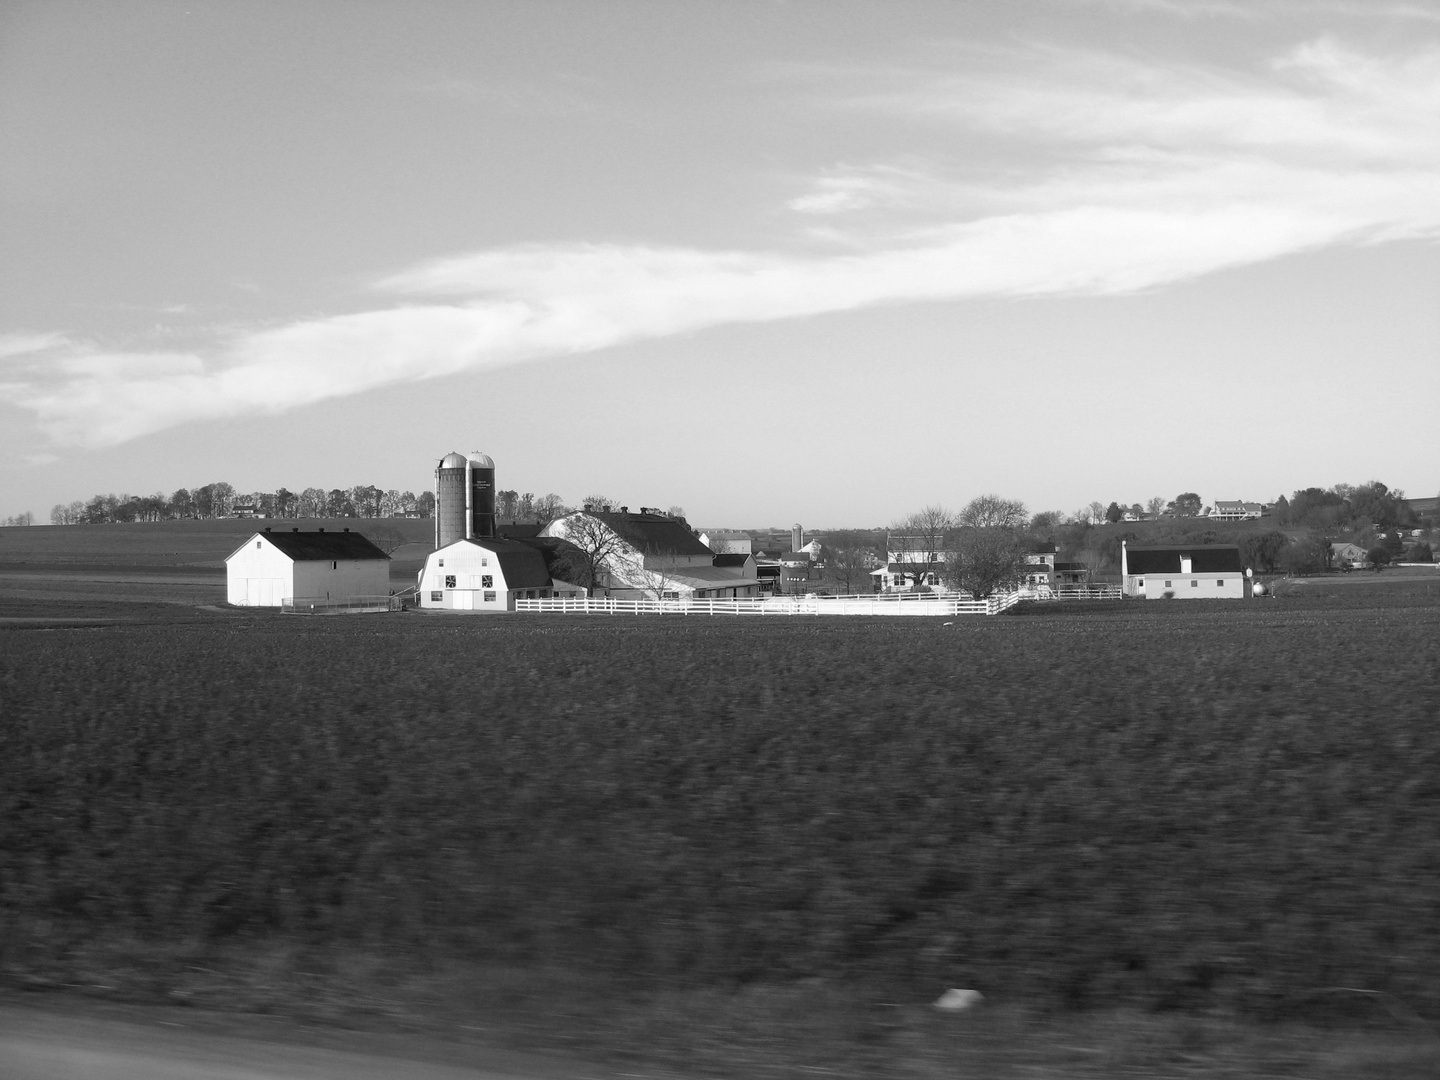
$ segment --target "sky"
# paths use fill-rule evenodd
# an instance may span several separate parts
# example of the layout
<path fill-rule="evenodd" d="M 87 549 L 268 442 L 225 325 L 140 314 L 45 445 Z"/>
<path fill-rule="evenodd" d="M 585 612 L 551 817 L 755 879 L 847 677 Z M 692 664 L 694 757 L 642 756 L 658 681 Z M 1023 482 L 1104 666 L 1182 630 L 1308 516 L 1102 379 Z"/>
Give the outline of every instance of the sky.
<path fill-rule="evenodd" d="M 226 480 L 241 492 L 357 485 L 423 491 L 445 452 L 480 450 L 496 459 L 499 487 L 685 510 L 702 527 L 879 527 L 929 503 L 955 507 L 991 491 L 1054 511 L 1196 491 L 1208 502 L 1378 479 L 1419 498 L 1440 489 L 1440 0 L 1020 0 L 719 2 L 190 2 L 13 0 L 0 8 L 0 518 L 102 493 L 150 493 Z"/>

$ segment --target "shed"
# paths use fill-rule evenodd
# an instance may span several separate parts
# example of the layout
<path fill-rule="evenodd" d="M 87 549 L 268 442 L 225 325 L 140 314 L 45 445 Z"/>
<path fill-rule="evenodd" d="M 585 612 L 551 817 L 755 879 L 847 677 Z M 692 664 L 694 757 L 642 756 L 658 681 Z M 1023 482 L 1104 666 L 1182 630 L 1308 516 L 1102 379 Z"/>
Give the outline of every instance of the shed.
<path fill-rule="evenodd" d="M 226 558 L 228 603 L 238 606 L 279 608 L 286 599 L 324 600 L 331 603 L 351 601 L 358 598 L 389 595 L 389 556 L 364 535 L 348 531 L 273 531 L 268 528 L 251 536 Z"/>
<path fill-rule="evenodd" d="M 1247 577 L 1238 546 L 1207 544 L 1130 547 L 1122 541 L 1122 592 L 1127 597 L 1178 599 L 1239 599 L 1248 596 Z"/>

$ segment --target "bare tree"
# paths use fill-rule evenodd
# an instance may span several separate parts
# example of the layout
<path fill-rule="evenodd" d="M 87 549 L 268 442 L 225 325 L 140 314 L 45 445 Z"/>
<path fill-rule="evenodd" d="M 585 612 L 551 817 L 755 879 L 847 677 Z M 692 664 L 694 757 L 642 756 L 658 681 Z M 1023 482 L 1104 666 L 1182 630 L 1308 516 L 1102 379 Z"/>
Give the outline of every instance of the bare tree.
<path fill-rule="evenodd" d="M 625 573 L 630 579 L 630 585 L 651 592 L 655 600 L 678 599 L 678 590 L 673 588 L 677 578 L 689 564 L 687 559 L 671 548 L 647 548 L 641 560 L 626 566 Z M 675 592 L 674 596 L 666 595 Z"/>
<path fill-rule="evenodd" d="M 867 534 L 851 532 L 836 532 L 828 536 L 821 546 L 826 578 L 842 588 L 846 594 L 858 592 L 857 585 L 870 585 L 870 572 L 876 560 L 871 541 Z"/>
<path fill-rule="evenodd" d="M 974 498 L 957 516 L 956 524 L 976 528 L 1023 528 L 1027 520 L 1027 511 L 1023 502 L 1004 498 L 995 494 L 987 494 Z"/>
<path fill-rule="evenodd" d="M 1007 528 L 983 529 L 966 529 L 957 535 L 946 557 L 944 580 L 953 588 L 968 592 L 977 599 L 984 599 L 1020 579 L 1026 559 L 1027 547 L 1019 531 Z"/>
<path fill-rule="evenodd" d="M 1161 514 L 1166 508 L 1167 500 L 1163 497 L 1157 496 L 1149 499 L 1145 506 L 1146 511 L 1151 519 L 1158 519 Z"/>
<path fill-rule="evenodd" d="M 297 500 L 297 517 L 304 518 L 316 518 L 325 516 L 327 497 L 325 490 L 315 487 L 303 489 Z"/>
<path fill-rule="evenodd" d="M 564 518 L 555 530 L 556 535 L 570 544 L 560 555 L 561 569 L 568 580 L 591 591 L 601 587 L 610 581 L 618 565 L 618 557 L 625 547 L 622 538 L 604 522 L 589 514 L 577 513 Z"/>
<path fill-rule="evenodd" d="M 535 500 L 533 510 L 537 519 L 544 524 L 569 512 L 569 508 L 565 506 L 563 499 L 558 494 L 549 493 Z"/>
<path fill-rule="evenodd" d="M 362 530 L 362 534 L 389 556 L 409 542 L 402 531 L 394 525 L 388 524 L 378 524 Z"/>
<path fill-rule="evenodd" d="M 611 507 L 618 504 L 608 496 L 600 494 L 591 494 L 583 497 L 581 505 L 583 510 L 590 512 L 609 512 Z"/>
<path fill-rule="evenodd" d="M 917 586 L 927 581 L 926 575 L 937 574 L 946 547 L 947 535 L 955 526 L 954 516 L 941 505 L 927 505 L 921 510 L 907 516 L 894 527 L 894 531 L 906 538 L 904 565 L 913 567 Z"/>

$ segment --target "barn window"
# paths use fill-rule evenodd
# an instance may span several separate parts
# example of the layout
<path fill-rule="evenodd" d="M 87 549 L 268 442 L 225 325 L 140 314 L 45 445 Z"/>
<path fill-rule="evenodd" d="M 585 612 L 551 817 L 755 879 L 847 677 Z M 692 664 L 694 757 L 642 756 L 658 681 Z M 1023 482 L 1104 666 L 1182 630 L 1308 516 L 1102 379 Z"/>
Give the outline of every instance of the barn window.
<path fill-rule="evenodd" d="M 496 601 L 497 595 L 495 591 L 487 591 L 483 593 L 483 602 L 492 603 Z"/>
<path fill-rule="evenodd" d="M 1192 580 L 1191 584 L 1193 588 L 1194 587 L 1198 587 L 1198 579 L 1196 580 Z"/>
<path fill-rule="evenodd" d="M 1165 588 L 1171 588 L 1174 583 L 1170 580 L 1165 580 Z"/>
<path fill-rule="evenodd" d="M 444 566 L 444 559 L 442 558 L 438 560 L 438 566 L 443 568 Z"/>
<path fill-rule="evenodd" d="M 261 548 L 262 544 L 261 545 L 261 541 L 257 540 L 255 545 L 257 549 Z"/>
<path fill-rule="evenodd" d="M 445 578 L 445 587 L 451 589 L 456 587 L 456 575 L 447 575 Z"/>
<path fill-rule="evenodd" d="M 338 561 L 332 561 L 332 570 L 338 570 Z"/>
<path fill-rule="evenodd" d="M 482 588 L 493 588 L 493 575 L 483 575 L 481 580 Z"/>
<path fill-rule="evenodd" d="M 443 593 L 440 591 L 430 591 L 430 598 L 432 602 L 443 602 Z"/>
<path fill-rule="evenodd" d="M 1223 579 L 1217 579 L 1216 583 L 1218 587 L 1223 587 L 1225 583 Z"/>

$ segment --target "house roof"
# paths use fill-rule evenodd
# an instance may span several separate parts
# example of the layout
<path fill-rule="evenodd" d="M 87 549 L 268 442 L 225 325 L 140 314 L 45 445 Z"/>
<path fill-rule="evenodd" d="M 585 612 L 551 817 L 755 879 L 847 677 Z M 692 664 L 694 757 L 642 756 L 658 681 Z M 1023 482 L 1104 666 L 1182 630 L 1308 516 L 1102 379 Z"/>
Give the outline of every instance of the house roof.
<path fill-rule="evenodd" d="M 1089 570 L 1086 564 L 1077 562 L 1057 562 L 1053 565 L 1056 572 L 1085 572 Z"/>
<path fill-rule="evenodd" d="M 746 553 L 721 553 L 715 555 L 713 565 L 717 567 L 743 567 L 753 556 Z"/>
<path fill-rule="evenodd" d="M 1126 572 L 1130 575 L 1153 573 L 1181 573 L 1181 556 L 1188 555 L 1191 559 L 1193 573 L 1243 572 L 1238 545 L 1173 545 L 1148 547 L 1128 547 L 1126 551 Z"/>
<path fill-rule="evenodd" d="M 1038 542 L 1031 545 L 1029 551 L 1033 554 L 1052 554 L 1057 552 L 1058 548 L 1053 542 Z"/>
<path fill-rule="evenodd" d="M 582 511 L 585 515 L 601 521 L 635 549 L 643 553 L 681 556 L 700 555 L 709 556 L 713 554 L 683 523 L 664 515 L 636 513 Z"/>
<path fill-rule="evenodd" d="M 391 557 L 361 533 L 347 531 L 337 532 L 320 530 L 312 532 L 266 530 L 251 535 L 227 560 L 258 537 L 264 539 L 294 561 L 387 560 Z"/>

